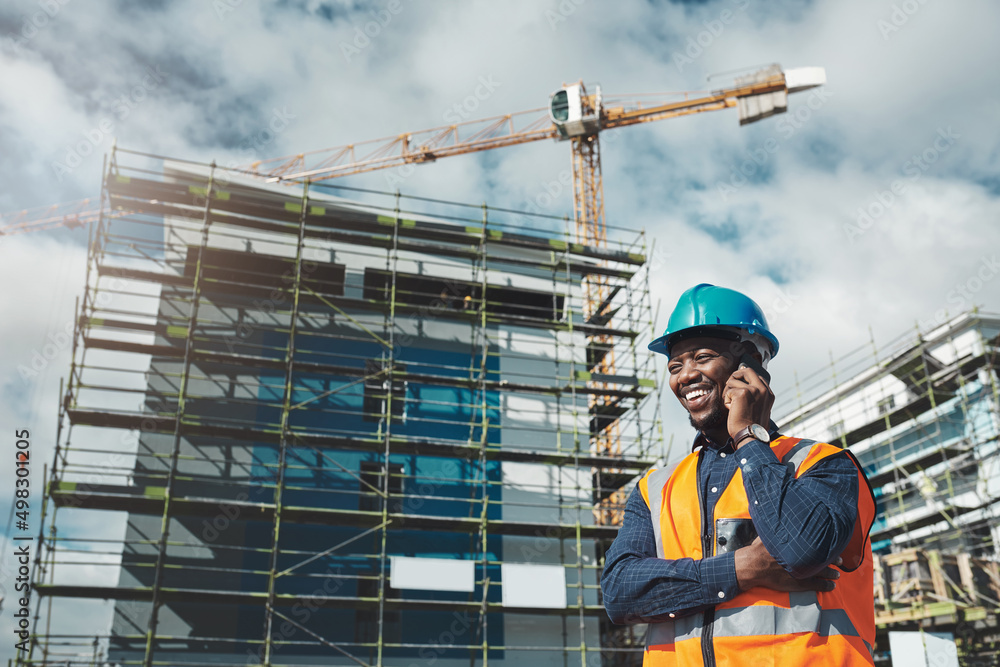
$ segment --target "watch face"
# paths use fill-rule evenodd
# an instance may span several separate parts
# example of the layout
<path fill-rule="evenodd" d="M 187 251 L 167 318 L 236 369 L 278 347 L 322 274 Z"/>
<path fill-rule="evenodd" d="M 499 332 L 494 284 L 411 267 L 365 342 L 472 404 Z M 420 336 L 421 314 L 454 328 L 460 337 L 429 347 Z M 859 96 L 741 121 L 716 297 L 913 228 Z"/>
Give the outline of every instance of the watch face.
<path fill-rule="evenodd" d="M 766 443 L 770 441 L 770 437 L 768 431 L 762 426 L 758 424 L 752 424 L 750 427 L 750 431 L 753 437 L 758 440 Z"/>

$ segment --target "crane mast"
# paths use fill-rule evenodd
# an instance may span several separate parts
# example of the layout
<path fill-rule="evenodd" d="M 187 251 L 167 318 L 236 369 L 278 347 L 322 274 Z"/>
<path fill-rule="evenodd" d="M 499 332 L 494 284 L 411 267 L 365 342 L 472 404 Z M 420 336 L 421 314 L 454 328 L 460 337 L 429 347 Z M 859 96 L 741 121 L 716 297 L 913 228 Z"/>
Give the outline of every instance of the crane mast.
<path fill-rule="evenodd" d="M 599 135 L 597 132 L 572 139 L 572 155 L 575 225 L 577 242 L 589 247 L 603 248 L 607 246 L 607 233 L 605 217 Z M 607 315 L 613 296 L 609 293 L 608 276 L 591 274 L 584 277 L 583 287 L 584 299 L 584 319 L 589 322 L 599 318 L 609 326 L 612 315 Z M 596 367 L 588 370 L 599 375 L 612 376 L 616 374 L 614 345 L 610 336 L 604 334 L 590 337 L 587 348 L 595 350 Z M 621 437 L 619 420 L 614 420 L 594 435 L 593 449 L 596 454 L 610 457 L 621 456 Z M 617 525 L 621 523 L 620 490 L 616 492 L 594 509 L 595 520 L 598 525 Z M 596 414 L 616 400 L 611 396 L 591 393 L 589 397 L 590 414 Z M 601 388 L 609 388 L 606 382 L 591 382 Z"/>

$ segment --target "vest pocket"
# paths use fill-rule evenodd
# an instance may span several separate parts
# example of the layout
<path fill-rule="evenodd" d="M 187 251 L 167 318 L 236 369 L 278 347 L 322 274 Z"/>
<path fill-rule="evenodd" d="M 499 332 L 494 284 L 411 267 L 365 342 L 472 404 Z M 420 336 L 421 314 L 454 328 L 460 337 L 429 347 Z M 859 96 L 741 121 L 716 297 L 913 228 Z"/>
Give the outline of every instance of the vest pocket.
<path fill-rule="evenodd" d="M 753 523 L 752 519 L 722 518 L 716 520 L 715 531 L 715 554 L 723 554 L 747 546 L 757 538 L 757 532 Z"/>

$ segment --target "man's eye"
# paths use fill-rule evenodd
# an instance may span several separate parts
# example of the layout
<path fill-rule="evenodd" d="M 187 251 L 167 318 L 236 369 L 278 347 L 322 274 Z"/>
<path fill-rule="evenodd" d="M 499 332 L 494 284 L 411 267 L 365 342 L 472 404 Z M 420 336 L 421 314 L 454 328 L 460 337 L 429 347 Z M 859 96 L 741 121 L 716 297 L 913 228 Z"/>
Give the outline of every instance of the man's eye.
<path fill-rule="evenodd" d="M 698 361 L 706 361 L 711 359 L 712 355 L 705 354 L 701 354 L 696 357 L 697 362 Z"/>
<path fill-rule="evenodd" d="M 678 365 L 668 367 L 668 370 L 671 375 L 677 374 L 680 370 L 682 368 Z"/>

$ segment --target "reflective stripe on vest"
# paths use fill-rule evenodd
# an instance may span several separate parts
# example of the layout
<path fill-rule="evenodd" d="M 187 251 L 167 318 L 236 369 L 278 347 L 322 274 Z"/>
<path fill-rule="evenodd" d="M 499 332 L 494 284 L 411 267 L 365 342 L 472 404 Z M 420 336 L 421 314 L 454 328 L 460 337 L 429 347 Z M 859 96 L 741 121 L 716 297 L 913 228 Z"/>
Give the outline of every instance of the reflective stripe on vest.
<path fill-rule="evenodd" d="M 807 632 L 813 632 L 822 636 L 838 635 L 859 636 L 858 632 L 845 611 L 841 609 L 821 609 L 815 592 L 790 592 L 791 608 L 761 605 L 716 610 L 712 636 L 723 637 L 758 635 L 783 635 Z M 670 644 L 701 636 L 702 615 L 701 613 L 662 623 L 651 624 L 647 636 L 647 646 Z"/>
<path fill-rule="evenodd" d="M 651 473 L 648 477 L 647 487 L 649 492 L 651 519 L 658 558 L 664 558 L 664 551 L 661 536 L 661 525 L 660 520 L 661 516 L 663 492 L 668 479 L 679 464 L 675 465 L 669 468 L 659 469 Z"/>
<path fill-rule="evenodd" d="M 782 460 L 782 463 L 789 467 L 790 470 L 795 473 L 808 456 L 811 450 L 812 446 L 816 444 L 815 440 L 802 439 L 799 443 L 792 447 L 785 455 Z"/>
<path fill-rule="evenodd" d="M 760 605 L 716 610 L 713 626 L 713 638 L 761 635 L 787 635 L 809 632 L 822 636 L 838 635 L 860 637 L 859 633 L 844 609 L 820 609 L 816 592 L 790 592 L 791 608 Z M 686 617 L 662 623 L 650 624 L 647 635 L 646 647 L 674 644 L 678 642 L 701 637 L 704 620 L 704 613 L 698 613 Z M 867 641 L 863 640 L 870 653 L 872 648 Z"/>

